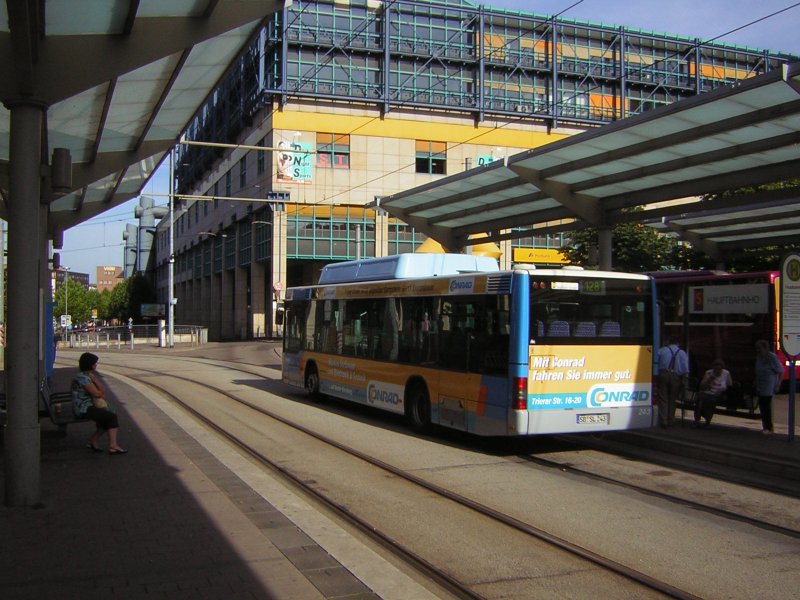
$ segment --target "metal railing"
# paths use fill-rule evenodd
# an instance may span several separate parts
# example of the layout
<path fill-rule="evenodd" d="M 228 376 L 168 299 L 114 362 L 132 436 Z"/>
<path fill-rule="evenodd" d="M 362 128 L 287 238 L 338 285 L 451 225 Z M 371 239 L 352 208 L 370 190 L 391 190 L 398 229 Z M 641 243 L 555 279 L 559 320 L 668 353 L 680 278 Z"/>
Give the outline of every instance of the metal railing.
<path fill-rule="evenodd" d="M 57 347 L 68 348 L 114 348 L 121 349 L 125 347 L 134 348 L 136 344 L 162 346 L 166 337 L 165 328 L 157 324 L 151 325 L 134 325 L 131 329 L 125 326 L 100 328 L 94 331 L 74 331 L 62 336 Z M 181 344 L 200 345 L 208 342 L 208 329 L 202 326 L 186 325 L 175 325 L 173 333 L 173 340 L 175 344 Z"/>

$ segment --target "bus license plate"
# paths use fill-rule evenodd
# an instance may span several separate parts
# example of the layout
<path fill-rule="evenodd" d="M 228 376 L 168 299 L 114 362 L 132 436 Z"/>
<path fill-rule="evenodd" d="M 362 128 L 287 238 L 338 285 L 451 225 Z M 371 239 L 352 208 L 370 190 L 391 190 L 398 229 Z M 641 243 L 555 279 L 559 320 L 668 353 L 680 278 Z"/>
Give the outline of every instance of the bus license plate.
<path fill-rule="evenodd" d="M 602 413 L 598 414 L 577 414 L 577 424 L 609 424 L 610 417 L 610 413 Z"/>

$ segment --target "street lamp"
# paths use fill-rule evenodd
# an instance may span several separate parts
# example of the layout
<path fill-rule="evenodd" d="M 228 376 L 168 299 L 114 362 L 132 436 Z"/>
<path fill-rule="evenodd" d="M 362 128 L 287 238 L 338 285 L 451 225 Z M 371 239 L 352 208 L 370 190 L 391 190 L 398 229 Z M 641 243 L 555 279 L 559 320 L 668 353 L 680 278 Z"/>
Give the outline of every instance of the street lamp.
<path fill-rule="evenodd" d="M 169 247 L 168 270 L 168 348 L 174 348 L 174 309 L 176 302 L 174 295 L 174 264 L 175 260 L 174 251 L 174 177 L 174 156 L 175 150 L 174 146 L 170 151 L 169 176 L 170 177 L 169 186 Z"/>
<path fill-rule="evenodd" d="M 65 301 L 64 314 L 67 318 L 65 319 L 65 323 L 64 327 L 68 329 L 68 324 L 72 321 L 69 319 L 68 302 L 68 274 L 71 268 L 67 267 L 61 267 L 64 273 L 64 283 L 63 281 L 65 296 Z"/>

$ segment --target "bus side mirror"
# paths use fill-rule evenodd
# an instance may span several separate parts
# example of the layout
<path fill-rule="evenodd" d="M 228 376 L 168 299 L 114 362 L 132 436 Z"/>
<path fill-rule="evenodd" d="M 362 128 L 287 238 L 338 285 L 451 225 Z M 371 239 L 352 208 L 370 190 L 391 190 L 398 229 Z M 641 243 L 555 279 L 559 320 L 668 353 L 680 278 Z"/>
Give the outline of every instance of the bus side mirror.
<path fill-rule="evenodd" d="M 283 325 L 284 319 L 284 309 L 280 308 L 276 309 L 275 320 L 276 325 Z"/>

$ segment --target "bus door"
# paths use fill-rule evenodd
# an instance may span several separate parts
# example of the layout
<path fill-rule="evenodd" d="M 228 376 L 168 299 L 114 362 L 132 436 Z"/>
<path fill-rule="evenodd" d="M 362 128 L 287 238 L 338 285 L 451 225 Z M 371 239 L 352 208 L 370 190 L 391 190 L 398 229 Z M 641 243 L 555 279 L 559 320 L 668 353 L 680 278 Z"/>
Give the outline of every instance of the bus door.
<path fill-rule="evenodd" d="M 484 433 L 495 430 L 499 434 L 505 434 L 506 410 L 508 391 L 508 376 L 509 317 L 508 296 L 488 295 L 470 295 L 461 297 L 453 296 L 441 299 L 438 309 L 439 346 L 438 365 L 441 369 L 438 392 L 432 412 L 439 424 L 467 431 Z"/>

